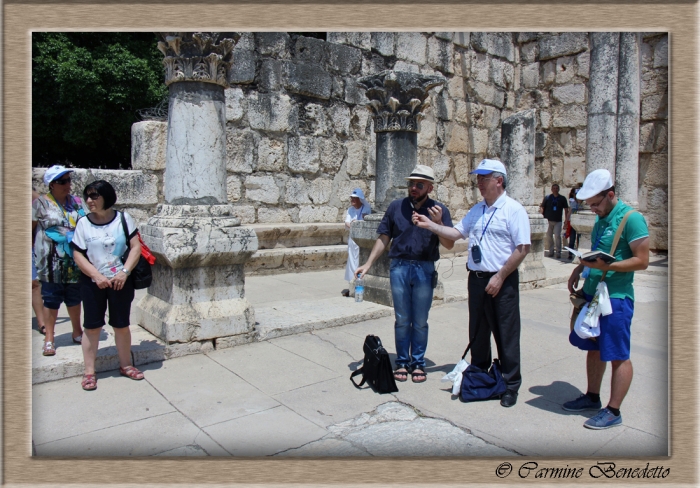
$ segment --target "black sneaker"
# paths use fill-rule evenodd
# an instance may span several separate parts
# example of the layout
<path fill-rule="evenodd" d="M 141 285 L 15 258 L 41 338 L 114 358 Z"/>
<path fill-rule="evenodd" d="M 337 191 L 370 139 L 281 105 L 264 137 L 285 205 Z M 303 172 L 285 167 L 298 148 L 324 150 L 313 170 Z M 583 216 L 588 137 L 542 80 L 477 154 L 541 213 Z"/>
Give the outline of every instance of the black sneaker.
<path fill-rule="evenodd" d="M 502 395 L 500 403 L 503 407 L 510 407 L 514 406 L 517 402 L 518 392 L 508 389 L 507 389 L 505 393 Z"/>

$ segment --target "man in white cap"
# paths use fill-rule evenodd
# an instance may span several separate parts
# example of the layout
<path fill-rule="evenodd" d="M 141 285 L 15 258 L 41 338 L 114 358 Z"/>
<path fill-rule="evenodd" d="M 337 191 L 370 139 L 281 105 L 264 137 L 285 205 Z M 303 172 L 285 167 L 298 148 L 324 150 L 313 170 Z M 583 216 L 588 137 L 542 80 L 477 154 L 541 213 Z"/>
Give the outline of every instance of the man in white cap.
<path fill-rule="evenodd" d="M 597 217 L 591 236 L 592 249 L 610 252 L 615 235 L 625 215 L 630 213 L 623 229 L 614 253 L 616 261 L 607 265 L 601 258 L 592 262 L 584 261 L 573 271 L 568 283 L 569 292 L 574 293 L 582 273 L 585 280 L 582 292 L 590 303 L 604 272 L 613 313 L 599 318 L 600 335 L 594 340 L 582 339 L 572 331 L 569 342 L 588 352 L 586 361 L 587 379 L 587 392 L 576 399 L 563 404 L 563 409 L 569 411 L 599 410 L 597 414 L 584 423 L 584 427 L 599 430 L 622 425 L 620 406 L 631 384 L 633 371 L 630 355 L 631 324 L 634 308 L 634 294 L 633 285 L 634 271 L 647 269 L 649 260 L 649 233 L 644 217 L 616 197 L 613 180 L 608 170 L 598 169 L 588 175 L 577 195 L 577 200 L 584 200 Z M 608 360 L 612 363 L 611 393 L 607 407 L 601 409 L 600 392 L 602 380 Z"/>
<path fill-rule="evenodd" d="M 477 175 L 477 185 L 484 200 L 472 208 L 454 228 L 439 226 L 419 215 L 415 216 L 416 225 L 430 230 L 439 236 L 452 240 L 468 237 L 470 249 L 467 267 L 469 271 L 468 283 L 469 331 L 471 347 L 471 364 L 484 370 L 490 367 L 492 358 L 490 337 L 493 333 L 507 389 L 501 398 L 501 406 L 508 407 L 515 405 L 522 380 L 520 370 L 520 341 L 519 280 L 517 268 L 529 251 L 531 242 L 529 218 L 523 206 L 506 194 L 507 174 L 503 163 L 496 160 L 484 159 L 472 173 Z"/>
<path fill-rule="evenodd" d="M 359 188 L 355 188 L 350 195 L 351 205 L 346 212 L 345 217 L 345 227 L 349 230 L 353 221 L 364 220 L 365 216 L 371 213 L 371 208 L 364 195 L 363 191 Z M 345 280 L 349 282 L 354 281 L 354 271 L 359 265 L 359 246 L 350 238 L 348 238 L 348 258 L 345 271 Z M 342 290 L 343 296 L 349 296 L 349 290 Z"/>
<path fill-rule="evenodd" d="M 451 250 L 455 240 L 437 236 L 426 230 L 413 225 L 413 215 L 419 214 L 430 220 L 451 228 L 452 223 L 449 211 L 444 205 L 429 198 L 435 180 L 432 168 L 418 164 L 408 178 L 408 197 L 393 201 L 389 206 L 377 230 L 379 236 L 366 263 L 355 270 L 355 276 L 359 273 L 363 276 L 391 242 L 389 253 L 391 260 L 390 281 L 395 314 L 395 335 L 396 353 L 394 377 L 398 382 L 406 381 L 410 370 L 413 383 L 426 382 L 425 355 L 428 339 L 428 315 L 432 304 L 433 290 L 437 283 L 437 275 L 434 264 L 439 258 L 439 243 Z"/>

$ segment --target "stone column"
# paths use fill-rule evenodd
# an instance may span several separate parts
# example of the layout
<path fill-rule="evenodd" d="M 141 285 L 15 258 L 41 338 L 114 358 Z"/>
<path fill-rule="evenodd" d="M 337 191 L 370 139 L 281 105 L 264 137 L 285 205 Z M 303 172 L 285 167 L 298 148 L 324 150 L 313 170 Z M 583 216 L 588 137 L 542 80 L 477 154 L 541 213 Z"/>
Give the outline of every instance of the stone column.
<path fill-rule="evenodd" d="M 165 181 L 165 204 L 159 205 L 156 215 L 150 218 L 142 233 L 144 240 L 158 258 L 153 270 L 153 283 L 137 308 L 140 325 L 167 343 L 171 355 L 176 351 L 195 352 L 251 340 L 255 321 L 253 308 L 245 298 L 244 264 L 258 248 L 257 237 L 252 229 L 241 226 L 226 198 L 225 106 L 224 95 L 237 35 L 228 36 L 218 33 L 162 33 L 158 46 L 165 56 L 165 82 L 169 87 L 169 102 Z"/>
<path fill-rule="evenodd" d="M 407 178 L 417 163 L 417 135 L 420 130 L 420 122 L 424 116 L 423 112 L 428 106 L 427 98 L 430 89 L 445 83 L 445 78 L 438 76 L 430 76 L 406 72 L 385 71 L 358 79 L 358 85 L 365 89 L 369 102 L 368 106 L 372 111 L 376 136 L 376 179 L 374 212 L 363 221 L 354 222 L 351 227 L 351 237 L 360 247 L 360 263 L 365 263 L 378 236 L 376 231 L 387 207 L 393 200 L 407 197 Z M 389 277 L 389 259 L 387 251 L 377 259 L 365 277 L 364 299 L 389 306 L 393 306 Z M 443 291 L 440 284 L 435 292 L 435 299 L 441 299 Z"/>
<path fill-rule="evenodd" d="M 507 118 L 502 122 L 501 133 L 501 158 L 507 170 L 507 194 L 525 207 L 530 221 L 531 237 L 531 250 L 519 267 L 519 282 L 524 283 L 534 283 L 546 279 L 546 270 L 542 262 L 544 251 L 544 239 L 547 228 L 547 222 L 539 212 L 539 207 L 535 201 L 534 195 L 535 181 L 535 141 L 536 113 L 534 109 L 519 112 Z"/>
<path fill-rule="evenodd" d="M 631 206 L 638 208 L 639 141 L 640 109 L 640 34 L 624 32 L 620 36 L 620 49 L 618 95 L 617 132 L 617 150 L 615 178 L 616 193 L 618 197 Z"/>
<path fill-rule="evenodd" d="M 617 150 L 617 128 L 620 33 L 606 32 L 595 32 L 590 34 L 590 62 L 589 95 L 586 142 L 586 174 L 597 169 L 607 169 L 615 179 L 615 169 Z M 591 233 L 595 220 L 595 214 L 584 208 L 571 217 L 572 226 L 580 234 L 579 243 L 580 250 L 591 249 Z"/>

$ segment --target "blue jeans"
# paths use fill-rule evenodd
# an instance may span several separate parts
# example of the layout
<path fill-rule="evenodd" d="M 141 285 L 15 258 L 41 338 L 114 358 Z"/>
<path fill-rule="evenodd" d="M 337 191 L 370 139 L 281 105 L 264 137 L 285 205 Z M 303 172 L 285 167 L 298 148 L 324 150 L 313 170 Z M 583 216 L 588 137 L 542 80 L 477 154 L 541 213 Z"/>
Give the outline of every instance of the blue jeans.
<path fill-rule="evenodd" d="M 425 369 L 425 362 L 424 357 L 428 340 L 428 325 L 427 320 L 433 297 L 433 291 L 432 282 L 434 270 L 434 261 L 412 261 L 400 259 L 392 259 L 390 269 L 390 281 L 395 314 L 395 322 L 396 368 L 405 367 Z"/>

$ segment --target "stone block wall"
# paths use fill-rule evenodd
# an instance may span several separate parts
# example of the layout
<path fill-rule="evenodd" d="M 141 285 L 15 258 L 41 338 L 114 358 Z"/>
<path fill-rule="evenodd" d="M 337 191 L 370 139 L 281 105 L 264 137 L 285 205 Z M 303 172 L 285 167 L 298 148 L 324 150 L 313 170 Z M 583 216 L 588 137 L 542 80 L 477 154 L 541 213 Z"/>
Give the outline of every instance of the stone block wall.
<path fill-rule="evenodd" d="M 448 83 L 432 91 L 418 138 L 418 160 L 436 170 L 435 196 L 449 207 L 457 220 L 481 197 L 469 173 L 483 157 L 500 157 L 501 122 L 513 113 L 532 108 L 537 109 L 535 201 L 541 199 L 556 181 L 564 194 L 584 179 L 589 67 L 589 35 L 585 33 L 485 33 L 473 32 L 327 33 L 327 40 L 282 33 L 244 33 L 234 50 L 234 63 L 230 75 L 231 88 L 226 90 L 227 150 L 227 194 L 243 223 L 305 223 L 342 221 L 352 188 L 361 187 L 372 202 L 375 172 L 375 137 L 364 91 L 355 85 L 356 78 L 388 69 L 443 75 Z M 642 116 L 640 131 L 640 210 L 646 214 L 652 233 L 652 249 L 667 249 L 668 203 L 667 103 L 668 83 L 668 35 L 659 33 L 643 35 Z M 145 218 L 163 201 L 162 183 L 165 164 L 165 123 L 141 121 L 132 129 L 132 186 L 125 187 L 122 203 Z M 136 180 L 148 185 L 147 196 L 127 195 L 128 188 L 137 188 Z"/>
<path fill-rule="evenodd" d="M 640 211 L 644 213 L 650 228 L 650 248 L 655 249 L 668 249 L 668 228 L 669 206 L 668 178 L 669 174 L 668 140 L 668 35 L 664 33 L 650 33 L 644 35 L 641 47 L 642 62 L 639 179 L 640 184 L 639 199 Z"/>

